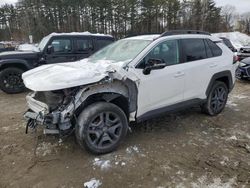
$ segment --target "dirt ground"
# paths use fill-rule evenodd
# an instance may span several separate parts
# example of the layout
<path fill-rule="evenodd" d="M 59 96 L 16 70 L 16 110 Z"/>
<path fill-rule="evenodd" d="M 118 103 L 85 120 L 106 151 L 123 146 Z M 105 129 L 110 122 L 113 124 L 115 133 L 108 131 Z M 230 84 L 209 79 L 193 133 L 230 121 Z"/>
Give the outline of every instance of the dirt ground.
<path fill-rule="evenodd" d="M 231 187 L 250 187 L 250 82 L 238 81 L 229 99 L 227 106 L 223 113 L 216 117 L 210 117 L 201 113 L 199 108 L 195 107 L 175 114 L 167 115 L 161 118 L 152 120 L 146 123 L 133 125 L 132 130 L 118 150 L 110 154 L 99 156 L 92 155 L 78 147 L 73 136 L 63 141 L 54 136 L 43 136 L 42 132 L 25 134 L 25 121 L 22 116 L 26 109 L 25 100 L 25 94 L 9 95 L 0 92 L 0 187 L 43 188 L 69 188 L 82 188 L 93 183 L 92 188 L 101 187 L 106 188 L 141 187 L 145 188 L 184 187 L 204 188 Z"/>

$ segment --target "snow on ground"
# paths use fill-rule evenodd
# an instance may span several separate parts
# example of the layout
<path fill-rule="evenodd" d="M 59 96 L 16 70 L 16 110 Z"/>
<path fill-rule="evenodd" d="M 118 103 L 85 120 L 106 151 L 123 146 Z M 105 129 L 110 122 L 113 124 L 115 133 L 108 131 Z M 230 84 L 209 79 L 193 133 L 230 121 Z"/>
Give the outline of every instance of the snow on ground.
<path fill-rule="evenodd" d="M 247 35 L 243 33 L 237 32 L 229 32 L 225 33 L 217 33 L 211 34 L 217 37 L 223 37 L 228 38 L 237 49 L 241 48 L 243 46 L 250 45 L 250 36 Z"/>
<path fill-rule="evenodd" d="M 131 146 L 127 148 L 126 151 L 128 154 L 131 154 L 135 152 L 135 153 L 139 153 L 139 150 L 137 146 Z"/>
<path fill-rule="evenodd" d="M 103 171 L 106 171 L 111 169 L 112 168 L 120 167 L 124 167 L 128 165 L 134 164 L 134 163 L 138 157 L 145 157 L 145 156 L 139 148 L 138 146 L 134 145 L 135 146 L 131 146 L 127 147 L 123 154 L 116 154 L 112 153 L 101 156 L 98 158 L 94 158 L 96 159 L 92 160 L 92 165 L 94 170 L 99 169 Z"/>
<path fill-rule="evenodd" d="M 93 162 L 93 166 L 98 167 L 102 170 L 108 170 L 111 166 L 111 161 L 109 160 L 104 160 L 97 158 L 95 158 Z"/>
<path fill-rule="evenodd" d="M 212 183 L 208 181 L 206 176 L 201 176 L 203 177 L 199 178 L 197 182 L 192 183 L 192 187 L 195 188 L 230 188 L 234 187 L 236 182 L 236 178 L 229 179 L 228 182 L 223 183 L 220 178 L 215 178 Z"/>
<path fill-rule="evenodd" d="M 89 181 L 84 183 L 84 188 L 97 188 L 101 185 L 102 185 L 101 181 L 99 180 L 97 180 L 94 178 Z"/>

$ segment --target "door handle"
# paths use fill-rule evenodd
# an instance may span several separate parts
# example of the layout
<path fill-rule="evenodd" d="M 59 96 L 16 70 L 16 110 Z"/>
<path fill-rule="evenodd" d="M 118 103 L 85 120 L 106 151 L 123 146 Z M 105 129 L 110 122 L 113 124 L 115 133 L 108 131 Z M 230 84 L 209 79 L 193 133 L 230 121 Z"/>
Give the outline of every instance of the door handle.
<path fill-rule="evenodd" d="M 217 67 L 217 64 L 211 64 L 210 67 L 211 68 Z"/>
<path fill-rule="evenodd" d="M 178 72 L 173 76 L 177 78 L 177 77 L 181 77 L 185 75 L 185 73 L 183 72 Z"/>

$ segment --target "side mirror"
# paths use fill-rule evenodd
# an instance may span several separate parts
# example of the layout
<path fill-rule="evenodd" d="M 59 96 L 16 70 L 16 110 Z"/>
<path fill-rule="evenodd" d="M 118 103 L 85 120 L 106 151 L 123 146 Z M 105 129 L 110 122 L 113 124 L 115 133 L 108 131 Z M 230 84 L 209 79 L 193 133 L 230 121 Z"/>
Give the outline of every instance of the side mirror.
<path fill-rule="evenodd" d="M 52 54 L 54 51 L 54 47 L 51 45 L 49 45 L 47 49 L 47 52 L 48 54 Z"/>
<path fill-rule="evenodd" d="M 143 69 L 143 73 L 144 75 L 148 75 L 150 74 L 152 70 L 156 70 L 165 68 L 166 67 L 166 63 L 162 62 L 164 61 L 160 59 L 149 59 L 146 64 L 145 68 Z"/>

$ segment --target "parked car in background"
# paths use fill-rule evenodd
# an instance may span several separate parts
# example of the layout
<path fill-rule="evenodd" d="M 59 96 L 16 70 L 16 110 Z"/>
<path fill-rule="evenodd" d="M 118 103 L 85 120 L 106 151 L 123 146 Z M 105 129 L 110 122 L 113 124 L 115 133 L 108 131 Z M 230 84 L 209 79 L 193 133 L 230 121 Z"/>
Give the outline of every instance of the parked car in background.
<path fill-rule="evenodd" d="M 9 51 L 13 51 L 16 49 L 14 47 L 6 45 L 5 43 L 0 43 L 0 53 L 3 52 Z"/>
<path fill-rule="evenodd" d="M 220 38 L 212 37 L 209 33 L 197 31 L 174 31 L 156 35 L 137 36 L 120 40 L 108 46 L 97 52 L 90 57 L 77 63 L 67 63 L 42 66 L 24 73 L 23 77 L 26 87 L 34 92 L 26 97 L 29 109 L 25 114 L 27 120 L 27 127 L 33 128 L 40 124 L 44 127 L 44 132 L 50 134 L 57 134 L 64 136 L 75 132 L 79 145 L 96 154 L 108 153 L 116 149 L 126 135 L 130 122 L 140 122 L 178 109 L 195 105 L 200 105 L 203 112 L 213 116 L 217 115 L 222 112 L 227 102 L 229 92 L 233 89 L 235 81 L 235 72 L 237 67 L 233 52 L 221 42 Z"/>
<path fill-rule="evenodd" d="M 222 38 L 223 43 L 233 52 L 237 52 L 237 49 L 234 47 L 232 43 L 228 38 L 224 37 L 220 37 L 221 40 Z"/>
<path fill-rule="evenodd" d="M 239 79 L 250 79 L 250 57 L 249 57 L 247 58 L 246 58 L 240 61 L 239 66 L 236 72 L 236 77 Z"/>
<path fill-rule="evenodd" d="M 250 46 L 244 46 L 242 47 L 241 47 L 238 53 L 238 56 L 240 61 L 244 59 L 245 58 L 250 57 Z"/>
<path fill-rule="evenodd" d="M 95 52 L 115 41 L 113 37 L 109 35 L 99 34 L 92 34 L 88 32 L 79 33 L 73 32 L 75 33 L 53 33 L 43 38 L 39 44 L 37 48 L 33 48 L 32 50 L 24 51 L 6 52 L 0 54 L 0 89 L 5 92 L 10 94 L 22 92 L 26 89 L 25 88 L 21 75 L 26 71 L 45 64 L 50 64 L 66 62 L 71 62 L 79 60 L 88 57 Z"/>

